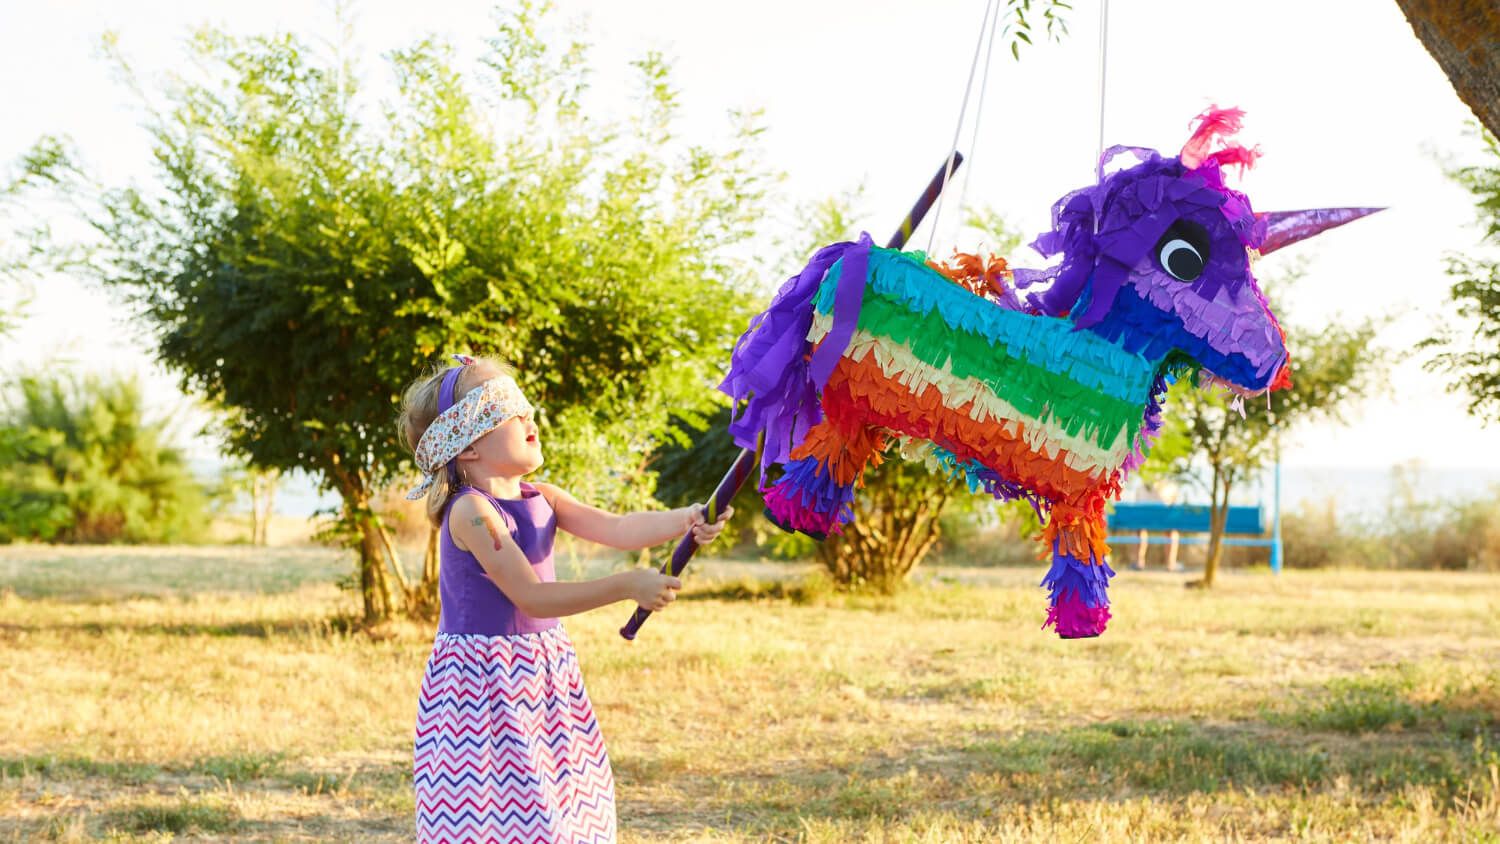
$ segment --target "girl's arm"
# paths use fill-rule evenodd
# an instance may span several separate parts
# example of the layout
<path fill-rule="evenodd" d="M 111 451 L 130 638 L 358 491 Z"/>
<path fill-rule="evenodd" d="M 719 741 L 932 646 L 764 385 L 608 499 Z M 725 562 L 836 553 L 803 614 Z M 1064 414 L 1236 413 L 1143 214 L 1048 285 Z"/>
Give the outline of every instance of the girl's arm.
<path fill-rule="evenodd" d="M 623 550 L 635 550 L 651 547 L 681 536 L 691 530 L 700 545 L 710 543 L 721 531 L 734 508 L 727 508 L 715 523 L 707 523 L 702 515 L 702 507 L 698 505 L 663 511 L 642 511 L 625 514 L 614 514 L 580 502 L 566 492 L 550 484 L 535 483 L 536 488 L 545 496 L 555 512 L 558 527 L 578 537 L 600 544 Z"/>
<path fill-rule="evenodd" d="M 530 564 L 507 530 L 501 517 L 491 503 L 476 495 L 464 495 L 452 504 L 449 527 L 457 546 L 473 554 L 489 577 L 521 612 L 534 618 L 553 618 L 577 614 L 622 600 L 633 600 L 644 609 L 660 611 L 674 600 L 682 581 L 649 569 L 637 569 L 583 582 L 543 582 L 538 579 Z"/>

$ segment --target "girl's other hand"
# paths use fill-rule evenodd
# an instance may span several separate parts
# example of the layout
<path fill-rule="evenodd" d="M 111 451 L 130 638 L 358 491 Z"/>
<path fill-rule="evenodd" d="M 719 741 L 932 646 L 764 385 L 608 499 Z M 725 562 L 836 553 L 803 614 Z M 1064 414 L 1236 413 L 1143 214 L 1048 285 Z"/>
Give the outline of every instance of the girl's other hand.
<path fill-rule="evenodd" d="M 636 602 L 641 608 L 655 612 L 663 610 L 676 599 L 678 591 L 683 584 L 679 579 L 652 569 L 640 569 L 630 572 L 631 578 L 629 585 L 630 598 Z"/>
<path fill-rule="evenodd" d="M 695 541 L 699 546 L 708 544 L 718 537 L 733 514 L 734 510 L 732 506 L 726 508 L 719 516 L 717 520 L 711 523 L 707 522 L 703 514 L 703 506 L 695 504 L 687 508 L 689 515 L 688 529 L 692 532 Z"/>

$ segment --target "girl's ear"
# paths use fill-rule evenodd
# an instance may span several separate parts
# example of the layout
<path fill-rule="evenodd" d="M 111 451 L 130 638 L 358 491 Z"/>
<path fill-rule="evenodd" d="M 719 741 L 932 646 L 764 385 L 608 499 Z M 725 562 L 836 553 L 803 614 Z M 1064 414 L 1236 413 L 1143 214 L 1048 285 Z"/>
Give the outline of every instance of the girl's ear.
<path fill-rule="evenodd" d="M 461 461 L 473 461 L 479 459 L 479 455 L 474 447 L 471 444 L 458 454 L 455 459 Z"/>

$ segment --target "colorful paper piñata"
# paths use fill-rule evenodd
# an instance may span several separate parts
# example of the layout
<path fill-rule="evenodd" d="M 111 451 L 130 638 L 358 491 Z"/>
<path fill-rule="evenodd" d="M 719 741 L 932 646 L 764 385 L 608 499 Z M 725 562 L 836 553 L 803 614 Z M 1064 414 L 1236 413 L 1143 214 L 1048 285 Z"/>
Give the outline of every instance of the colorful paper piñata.
<path fill-rule="evenodd" d="M 1046 622 L 1065 638 L 1097 636 L 1109 620 L 1105 507 L 1129 472 L 1139 467 L 1162 424 L 1161 400 L 1172 380 L 1188 375 L 1248 397 L 1289 385 L 1284 335 L 1251 273 L 1251 256 L 1307 237 L 1376 209 L 1335 209 L 1256 215 L 1244 195 L 1224 185 L 1224 169 L 1250 166 L 1258 153 L 1222 140 L 1240 129 L 1241 111 L 1215 109 L 1201 115 L 1196 130 L 1177 158 L 1136 147 L 1112 147 L 1103 158 L 1131 155 L 1137 162 L 1061 199 L 1053 206 L 1053 227 L 1032 244 L 1040 254 L 1062 259 L 1048 270 L 1009 270 L 1001 259 L 960 256 L 952 267 L 931 263 L 923 253 L 874 248 L 869 236 L 821 249 L 740 338 L 722 389 L 744 407 L 729 428 L 739 444 L 752 448 L 763 433 L 762 488 L 769 517 L 782 527 L 821 538 L 851 519 L 856 485 L 870 460 L 896 440 L 999 499 L 1028 498 L 1043 516 L 1053 564 L 1043 580 L 1052 600 Z"/>

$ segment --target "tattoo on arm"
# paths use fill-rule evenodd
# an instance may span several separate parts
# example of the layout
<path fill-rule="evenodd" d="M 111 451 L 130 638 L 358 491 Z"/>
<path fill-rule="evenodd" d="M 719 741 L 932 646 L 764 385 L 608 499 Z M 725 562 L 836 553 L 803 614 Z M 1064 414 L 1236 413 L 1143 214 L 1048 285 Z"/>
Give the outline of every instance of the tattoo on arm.
<path fill-rule="evenodd" d="M 491 519 L 484 519 L 485 525 L 493 541 L 493 549 L 497 551 L 501 550 L 502 546 L 502 533 Z"/>
<path fill-rule="evenodd" d="M 471 524 L 476 527 L 485 527 L 493 542 L 493 549 L 497 551 L 501 550 L 502 546 L 502 531 L 496 526 L 492 520 L 482 516 L 476 516 L 471 520 Z"/>

